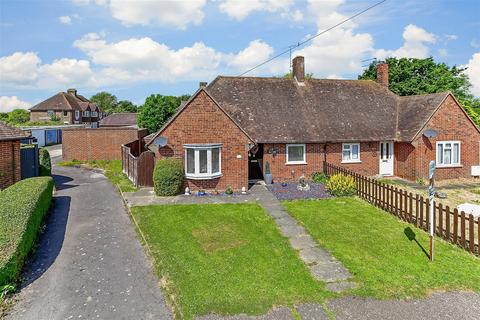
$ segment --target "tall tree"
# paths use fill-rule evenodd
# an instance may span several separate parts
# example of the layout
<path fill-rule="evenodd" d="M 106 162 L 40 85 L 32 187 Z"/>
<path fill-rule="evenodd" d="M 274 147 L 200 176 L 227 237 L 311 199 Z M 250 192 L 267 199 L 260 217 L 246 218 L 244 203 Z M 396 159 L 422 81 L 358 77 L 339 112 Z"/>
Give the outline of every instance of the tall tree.
<path fill-rule="evenodd" d="M 8 113 L 7 122 L 13 124 L 20 124 L 28 122 L 30 119 L 30 112 L 24 109 L 15 109 Z"/>
<path fill-rule="evenodd" d="M 127 100 L 121 100 L 123 101 L 119 101 L 115 108 L 113 112 L 118 113 L 133 113 L 137 112 L 137 106 L 135 105 L 131 102 Z"/>
<path fill-rule="evenodd" d="M 109 113 L 107 114 L 113 113 L 117 104 L 117 100 L 116 96 L 110 93 L 103 91 L 94 95 L 89 99 L 94 103 L 104 112 Z"/>
<path fill-rule="evenodd" d="M 451 91 L 459 101 L 469 115 L 479 124 L 480 118 L 479 114 L 480 110 L 480 99 L 474 97 L 470 90 L 472 86 L 467 75 L 463 73 L 464 69 L 456 66 L 450 67 L 444 63 L 437 63 L 431 57 L 426 59 L 404 58 L 387 58 L 386 61 L 389 67 L 389 89 L 393 92 L 401 96 L 444 92 Z M 376 80 L 376 62 L 374 60 L 358 79 L 365 79 Z"/>
<path fill-rule="evenodd" d="M 137 121 L 139 127 L 149 129 L 147 130 L 151 133 L 158 131 L 170 118 L 176 111 L 180 104 L 182 100 L 186 100 L 187 96 L 182 96 L 178 97 L 174 96 L 165 96 L 158 94 L 151 94 L 146 100 L 143 106 L 139 108 Z"/>

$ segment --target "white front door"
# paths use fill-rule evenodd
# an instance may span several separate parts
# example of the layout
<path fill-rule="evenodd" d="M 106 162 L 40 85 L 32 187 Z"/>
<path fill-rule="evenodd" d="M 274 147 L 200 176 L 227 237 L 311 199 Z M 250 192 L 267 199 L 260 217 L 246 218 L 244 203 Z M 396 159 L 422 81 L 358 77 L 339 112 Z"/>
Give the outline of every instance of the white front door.
<path fill-rule="evenodd" d="M 390 141 L 388 142 L 380 142 L 380 155 L 379 174 L 385 176 L 392 176 L 394 173 L 394 143 Z"/>

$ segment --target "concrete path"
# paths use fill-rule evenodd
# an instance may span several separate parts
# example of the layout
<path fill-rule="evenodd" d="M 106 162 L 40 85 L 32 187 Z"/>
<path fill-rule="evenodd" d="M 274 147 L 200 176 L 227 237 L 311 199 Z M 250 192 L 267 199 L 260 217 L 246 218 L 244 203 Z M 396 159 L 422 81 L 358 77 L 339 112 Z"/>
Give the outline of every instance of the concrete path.
<path fill-rule="evenodd" d="M 314 240 L 303 227 L 298 224 L 296 220 L 289 215 L 283 207 L 280 202 L 264 185 L 254 185 L 251 189 L 252 194 L 254 194 L 259 202 L 274 219 L 282 234 L 288 238 L 293 248 L 299 251 L 299 256 L 309 268 L 314 278 L 326 282 L 329 290 L 336 292 L 341 292 L 355 286 L 355 284 L 348 280 L 352 277 L 348 270 L 344 268 L 342 264 L 325 250 L 317 245 Z"/>
<path fill-rule="evenodd" d="M 16 302 L 7 319 L 51 320 L 56 319 L 171 319 L 171 313 L 160 290 L 148 259 L 136 236 L 135 231 L 119 194 L 103 175 L 89 170 L 67 167 L 54 167 L 53 171 L 57 190 L 50 214 L 47 218 L 46 229 L 39 239 L 38 248 L 27 265 L 24 275 L 25 280 Z"/>

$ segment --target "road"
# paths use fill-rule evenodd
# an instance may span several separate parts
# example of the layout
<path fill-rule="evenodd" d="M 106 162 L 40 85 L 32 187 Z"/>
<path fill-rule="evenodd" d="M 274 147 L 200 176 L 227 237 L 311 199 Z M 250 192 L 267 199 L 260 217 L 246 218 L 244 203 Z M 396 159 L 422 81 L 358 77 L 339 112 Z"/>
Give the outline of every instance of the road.
<path fill-rule="evenodd" d="M 171 313 L 166 304 L 150 262 L 136 236 L 134 228 L 119 194 L 103 175 L 86 169 L 53 166 L 53 172 L 57 190 L 44 232 L 40 237 L 37 250 L 28 262 L 23 277 L 25 278 L 16 303 L 6 319 L 50 320 L 55 319 L 171 319 Z"/>

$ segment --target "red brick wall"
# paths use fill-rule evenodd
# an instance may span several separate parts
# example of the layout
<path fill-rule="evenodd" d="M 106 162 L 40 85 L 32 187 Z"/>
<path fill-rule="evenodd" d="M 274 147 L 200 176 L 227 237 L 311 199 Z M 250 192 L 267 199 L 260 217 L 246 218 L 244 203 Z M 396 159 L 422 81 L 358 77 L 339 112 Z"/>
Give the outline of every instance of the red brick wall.
<path fill-rule="evenodd" d="M 73 128 L 62 130 L 63 139 L 62 148 L 63 160 L 67 161 L 76 160 L 84 161 L 93 160 L 108 160 L 121 159 L 121 145 L 138 139 L 144 137 L 147 133 L 146 129 L 126 128 Z"/>
<path fill-rule="evenodd" d="M 4 189 L 13 184 L 17 182 L 21 179 L 20 146 L 20 140 L 14 141 L 0 141 L 0 189 Z"/>
<path fill-rule="evenodd" d="M 247 146 L 250 140 L 235 124 L 213 101 L 205 92 L 201 91 L 160 135 L 168 138 L 168 145 L 158 150 L 159 157 L 175 157 L 184 161 L 185 153 L 183 146 L 185 144 L 195 144 L 218 143 L 222 143 L 221 156 L 221 169 L 222 175 L 220 178 L 209 180 L 187 180 L 186 184 L 193 190 L 203 189 L 216 190 L 225 190 L 229 185 L 235 190 L 239 190 L 243 187 L 248 187 L 248 159 Z"/>
<path fill-rule="evenodd" d="M 416 149 L 412 144 L 403 142 L 399 142 L 394 144 L 394 171 L 396 176 L 402 177 L 409 180 L 416 180 Z"/>
<path fill-rule="evenodd" d="M 429 139 L 421 135 L 412 143 L 416 148 L 416 167 L 417 177 L 428 178 L 428 163 L 432 160 L 436 160 L 436 142 L 441 141 L 450 140 L 461 141 L 461 157 L 460 155 L 461 166 L 454 168 L 438 168 L 436 171 L 436 179 L 468 178 L 471 177 L 471 166 L 480 164 L 479 156 L 480 152 L 480 134 L 461 109 L 461 108 L 450 95 L 445 101 L 426 126 L 429 129 L 434 129 L 440 134 L 435 138 Z"/>
<path fill-rule="evenodd" d="M 379 142 L 360 142 L 360 163 L 342 163 L 342 143 L 327 144 L 327 162 L 335 165 L 340 166 L 361 174 L 369 176 L 377 175 L 379 172 Z"/>
<path fill-rule="evenodd" d="M 31 111 L 30 114 L 30 120 L 35 122 L 42 121 L 50 121 L 51 119 L 48 115 L 47 111 Z M 74 123 L 74 111 L 67 111 L 67 115 L 65 117 L 63 111 L 54 110 L 54 115 L 59 118 L 62 123 L 67 121 L 70 125 Z"/>

